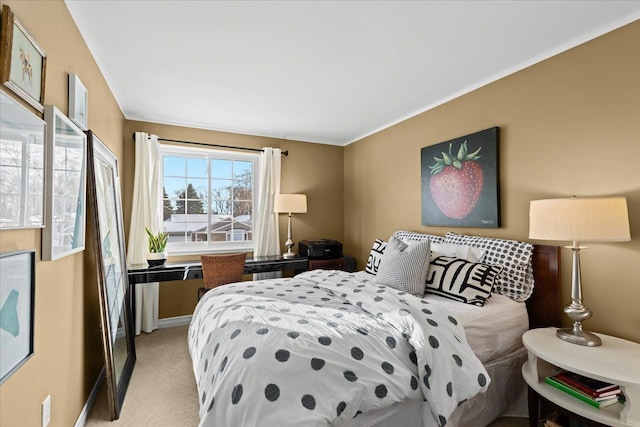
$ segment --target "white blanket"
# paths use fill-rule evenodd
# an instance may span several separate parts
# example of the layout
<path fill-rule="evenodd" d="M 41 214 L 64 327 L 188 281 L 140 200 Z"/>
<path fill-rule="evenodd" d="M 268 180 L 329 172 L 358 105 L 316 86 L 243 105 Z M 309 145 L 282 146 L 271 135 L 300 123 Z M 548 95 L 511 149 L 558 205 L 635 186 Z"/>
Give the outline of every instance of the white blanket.
<path fill-rule="evenodd" d="M 485 390 L 490 380 L 483 366 L 468 346 L 463 329 L 456 319 L 433 304 L 388 287 L 376 284 L 366 276 L 336 271 L 314 270 L 292 278 L 239 283 L 220 287 L 208 292 L 196 307 L 189 333 L 189 346 L 199 393 L 201 426 L 325 426 L 350 419 L 362 412 L 388 407 L 396 402 L 427 399 L 433 416 L 441 426 L 460 403 Z"/>

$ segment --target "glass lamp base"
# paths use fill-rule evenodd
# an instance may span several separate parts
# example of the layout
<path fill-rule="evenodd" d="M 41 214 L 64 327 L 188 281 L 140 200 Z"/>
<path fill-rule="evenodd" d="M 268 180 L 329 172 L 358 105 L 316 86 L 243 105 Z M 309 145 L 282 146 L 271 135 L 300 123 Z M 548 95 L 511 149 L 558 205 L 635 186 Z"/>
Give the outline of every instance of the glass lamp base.
<path fill-rule="evenodd" d="M 584 331 L 580 329 L 577 330 L 573 328 L 562 328 L 558 329 L 556 333 L 557 337 L 563 340 L 574 344 L 592 347 L 600 346 L 602 343 L 601 339 L 596 335 L 592 333 Z"/>

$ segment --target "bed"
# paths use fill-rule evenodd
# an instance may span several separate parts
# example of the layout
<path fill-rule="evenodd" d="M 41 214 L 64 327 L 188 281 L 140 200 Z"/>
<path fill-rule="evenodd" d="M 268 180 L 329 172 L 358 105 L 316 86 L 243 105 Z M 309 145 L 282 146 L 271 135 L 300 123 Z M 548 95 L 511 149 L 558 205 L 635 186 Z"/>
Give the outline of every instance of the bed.
<path fill-rule="evenodd" d="M 463 304 L 435 293 L 413 296 L 413 290 L 385 284 L 383 277 L 393 277 L 415 269 L 415 265 L 398 267 L 395 275 L 373 274 L 367 270 L 354 273 L 325 270 L 308 271 L 291 278 L 236 283 L 217 288 L 207 293 L 197 306 L 189 330 L 189 346 L 198 387 L 201 426 L 279 426 L 294 425 L 317 426 L 482 426 L 501 415 L 526 415 L 526 388 L 519 372 L 526 355 L 520 337 L 526 328 L 556 325 L 558 321 L 558 247 L 531 245 L 530 269 L 535 277 L 535 291 L 521 303 L 496 292 L 481 304 Z M 415 251 L 444 237 L 396 232 L 389 242 L 403 242 Z M 428 272 L 432 272 L 435 252 L 429 248 Z M 387 249 L 385 265 L 392 265 Z"/>

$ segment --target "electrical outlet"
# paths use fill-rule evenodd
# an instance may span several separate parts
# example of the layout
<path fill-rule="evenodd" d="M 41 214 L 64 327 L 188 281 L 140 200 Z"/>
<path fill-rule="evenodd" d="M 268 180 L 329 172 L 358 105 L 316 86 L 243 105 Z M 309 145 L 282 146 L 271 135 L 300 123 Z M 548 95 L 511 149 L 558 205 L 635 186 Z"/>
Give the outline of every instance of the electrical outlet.
<path fill-rule="evenodd" d="M 42 427 L 46 427 L 49 425 L 51 412 L 51 397 L 49 394 L 45 399 L 42 404 Z"/>

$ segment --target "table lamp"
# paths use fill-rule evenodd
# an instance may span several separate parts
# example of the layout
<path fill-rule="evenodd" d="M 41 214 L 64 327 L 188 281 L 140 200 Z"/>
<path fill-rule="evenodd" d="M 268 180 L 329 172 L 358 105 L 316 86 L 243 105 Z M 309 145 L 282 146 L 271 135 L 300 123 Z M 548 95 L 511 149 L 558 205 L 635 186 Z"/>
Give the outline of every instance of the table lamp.
<path fill-rule="evenodd" d="M 592 314 L 591 310 L 582 304 L 582 297 L 580 263 L 580 250 L 585 246 L 580 246 L 580 242 L 621 242 L 630 240 L 630 233 L 628 213 L 626 199 L 622 197 L 592 198 L 582 198 L 573 197 L 530 201 L 529 217 L 529 238 L 544 240 L 571 241 L 573 246 L 565 246 L 572 250 L 572 271 L 571 304 L 565 307 L 564 311 L 573 321 L 573 327 L 558 329 L 556 335 L 561 339 L 575 344 L 593 347 L 601 345 L 601 340 L 597 335 L 582 330 L 582 322 L 590 318 Z"/>
<path fill-rule="evenodd" d="M 292 238 L 292 224 L 291 219 L 293 213 L 307 213 L 307 202 L 306 195 L 302 194 L 276 194 L 274 202 L 274 213 L 288 213 L 288 237 L 285 244 L 288 249 L 287 253 L 282 255 L 286 258 L 291 258 L 297 255 L 291 251 L 295 244 Z"/>

